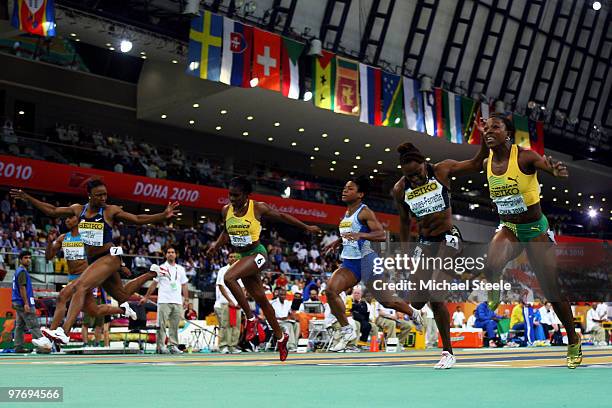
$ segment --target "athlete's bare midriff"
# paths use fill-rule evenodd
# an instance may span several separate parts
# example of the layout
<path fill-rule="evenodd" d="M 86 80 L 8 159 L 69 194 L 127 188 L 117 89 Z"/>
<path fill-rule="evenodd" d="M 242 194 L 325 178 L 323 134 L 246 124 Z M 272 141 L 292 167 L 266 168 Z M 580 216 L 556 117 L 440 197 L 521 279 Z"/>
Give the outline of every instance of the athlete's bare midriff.
<path fill-rule="evenodd" d="M 437 236 L 451 230 L 453 227 L 451 207 L 443 211 L 432 213 L 416 219 L 419 230 L 419 234 L 425 238 Z"/>

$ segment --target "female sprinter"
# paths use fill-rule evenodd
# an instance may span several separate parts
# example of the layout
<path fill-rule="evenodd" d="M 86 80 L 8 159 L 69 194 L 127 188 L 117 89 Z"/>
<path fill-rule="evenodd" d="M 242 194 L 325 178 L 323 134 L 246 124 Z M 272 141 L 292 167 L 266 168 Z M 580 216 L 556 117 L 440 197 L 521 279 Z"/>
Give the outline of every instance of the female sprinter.
<path fill-rule="evenodd" d="M 342 194 L 342 200 L 347 206 L 346 214 L 339 224 L 340 238 L 326 247 L 323 252 L 328 253 L 342 245 L 343 249 L 341 253 L 342 263 L 327 282 L 326 295 L 332 313 L 337 319 L 341 326 L 340 332 L 341 336 L 339 342 L 330 351 L 342 351 L 357 335 L 347 319 L 345 311 L 345 305 L 340 296 L 341 293 L 353 287 L 362 280 L 373 293 L 377 300 L 386 307 L 400 311 L 414 319 L 417 327 L 421 325 L 420 316 L 405 302 L 398 297 L 394 297 L 389 293 L 372 289 L 371 281 L 373 277 L 373 270 L 374 260 L 377 256 L 371 246 L 371 241 L 384 242 L 386 238 L 385 231 L 373 212 L 362 202 L 369 189 L 369 181 L 364 175 L 346 182 Z"/>
<path fill-rule="evenodd" d="M 487 271 L 491 280 L 498 278 L 508 262 L 516 258 L 525 250 L 546 297 L 550 300 L 556 313 L 566 329 L 569 343 L 567 353 L 567 367 L 574 370 L 582 361 L 581 341 L 574 328 L 573 315 L 569 302 L 561 300 L 561 295 L 557 281 L 554 233 L 549 228 L 547 218 L 543 215 L 540 204 L 540 190 L 537 174 L 538 170 L 543 171 L 555 177 L 563 179 L 568 177 L 567 166 L 561 162 L 553 162 L 552 158 L 540 155 L 536 152 L 519 147 L 512 143 L 515 131 L 512 122 L 507 118 L 500 115 L 488 118 L 484 131 L 484 140 L 490 151 L 485 167 L 487 174 L 490 196 L 497 209 L 501 223 L 489 246 L 487 261 Z"/>
<path fill-rule="evenodd" d="M 229 241 L 241 257 L 225 275 L 225 283 L 245 313 L 247 319 L 246 328 L 246 338 L 248 342 L 256 336 L 257 320 L 249 305 L 246 297 L 237 280 L 241 279 L 247 291 L 260 306 L 276 337 L 281 361 L 285 360 L 288 354 L 287 345 L 288 335 L 284 333 L 277 321 L 274 310 L 267 299 L 259 274 L 262 270 L 267 260 L 267 252 L 265 247 L 260 243 L 261 221 L 263 217 L 293 225 L 312 233 L 321 233 L 320 227 L 307 225 L 289 215 L 278 212 L 263 202 L 257 202 L 248 198 L 252 191 L 251 183 L 244 177 L 235 177 L 229 183 L 229 203 L 222 208 L 222 216 L 225 221 L 225 228 L 216 241 L 212 244 L 207 252 L 207 256 L 211 256 L 219 249 Z"/>

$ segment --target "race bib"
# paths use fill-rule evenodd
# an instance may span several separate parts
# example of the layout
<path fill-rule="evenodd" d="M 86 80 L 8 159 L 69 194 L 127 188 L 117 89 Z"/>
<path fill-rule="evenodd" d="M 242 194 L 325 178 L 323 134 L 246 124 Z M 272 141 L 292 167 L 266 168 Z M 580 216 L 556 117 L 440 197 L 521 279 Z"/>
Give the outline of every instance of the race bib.
<path fill-rule="evenodd" d="M 430 179 L 429 183 L 416 189 L 410 189 L 405 192 L 404 200 L 416 217 L 420 217 L 437 212 L 444 211 L 446 208 L 443 192 L 443 186 L 435 180 Z"/>
<path fill-rule="evenodd" d="M 232 245 L 236 247 L 241 247 L 250 245 L 253 241 L 250 235 L 238 236 L 240 235 L 230 235 L 230 240 Z"/>
<path fill-rule="evenodd" d="M 343 246 L 349 246 L 357 248 L 359 247 L 358 242 L 359 241 L 354 240 L 350 240 L 343 237 L 342 238 L 342 242 Z M 348 227 L 340 227 L 339 230 L 341 236 L 342 236 L 347 233 L 353 232 L 352 227 L 350 226 Z"/>
<path fill-rule="evenodd" d="M 68 261 L 72 261 L 81 260 L 85 259 L 85 248 L 83 242 L 62 242 L 62 250 L 64 254 L 64 258 Z"/>
<path fill-rule="evenodd" d="M 261 254 L 257 254 L 257 255 L 254 260 L 254 261 L 259 269 L 260 268 L 265 264 L 266 260 L 266 258 Z"/>
<path fill-rule="evenodd" d="M 111 247 L 109 252 L 111 256 L 119 256 L 123 255 L 123 252 L 122 247 Z"/>
<path fill-rule="evenodd" d="M 457 236 L 451 235 L 446 235 L 445 237 L 446 241 L 446 245 L 453 248 L 457 250 L 459 249 L 459 239 Z"/>
<path fill-rule="evenodd" d="M 527 211 L 527 207 L 523 199 L 522 195 L 518 194 L 514 195 L 497 198 L 493 200 L 497 207 L 498 214 L 502 215 L 515 214 L 519 214 L 523 213 Z"/>
<path fill-rule="evenodd" d="M 99 247 L 103 245 L 104 231 L 104 223 L 98 222 L 93 222 L 81 221 L 79 224 L 79 233 L 83 242 L 89 246 L 95 246 Z"/>

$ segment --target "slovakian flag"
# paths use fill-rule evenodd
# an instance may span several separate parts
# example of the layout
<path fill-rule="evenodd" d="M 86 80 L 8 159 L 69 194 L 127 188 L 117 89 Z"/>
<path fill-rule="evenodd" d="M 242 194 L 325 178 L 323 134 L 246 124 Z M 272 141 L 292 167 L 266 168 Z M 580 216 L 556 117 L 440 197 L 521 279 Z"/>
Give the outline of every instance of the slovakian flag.
<path fill-rule="evenodd" d="M 382 96 L 382 73 L 380 69 L 359 63 L 360 83 L 360 99 L 361 103 L 360 122 L 378 126 L 382 125 L 382 108 L 381 104 Z"/>
<path fill-rule="evenodd" d="M 336 56 L 336 65 L 335 100 L 334 112 L 351 115 L 359 115 L 360 104 L 359 103 L 359 67 L 357 62 Z"/>
<path fill-rule="evenodd" d="M 281 56 L 281 38 L 279 35 L 256 28 L 254 28 L 253 35 L 254 40 L 252 74 L 252 78 L 257 80 L 259 87 L 275 91 L 280 92 L 281 88 L 280 62 Z"/>
<path fill-rule="evenodd" d="M 462 143 L 462 130 L 461 125 L 462 121 L 461 114 L 461 97 L 449 91 L 442 91 L 442 98 L 444 121 L 443 137 L 452 143 Z"/>
<path fill-rule="evenodd" d="M 196 76 L 200 78 L 218 82 L 220 80 L 222 48 L 223 26 L 223 17 L 204 10 L 203 14 L 192 19 L 189 40 L 188 60 L 189 64 L 187 70 L 188 74 Z"/>
<path fill-rule="evenodd" d="M 436 106 L 434 92 L 428 91 L 424 92 L 423 91 L 424 111 L 425 125 L 426 133 L 431 136 L 436 136 L 436 127 L 435 104 Z"/>
<path fill-rule="evenodd" d="M 529 130 L 528 118 L 526 116 L 520 115 L 514 113 L 512 116 L 512 120 L 515 128 L 515 138 L 514 143 L 521 147 L 528 149 L 531 149 L 531 145 L 530 141 Z"/>
<path fill-rule="evenodd" d="M 322 52 L 322 56 L 313 58 L 313 68 L 312 72 L 313 78 L 312 83 L 313 102 L 315 106 L 323 109 L 334 110 L 335 104 L 334 97 L 335 99 L 336 61 L 335 54 L 324 50 Z"/>
<path fill-rule="evenodd" d="M 12 25 L 19 30 L 32 34 L 47 37 L 53 37 L 56 33 L 55 13 L 54 0 L 14 0 L 14 4 L 12 20 Z"/>
<path fill-rule="evenodd" d="M 233 86 L 248 87 L 250 82 L 251 61 L 253 28 L 252 27 L 225 17 L 223 19 L 223 46 L 220 78 L 220 82 Z"/>
<path fill-rule="evenodd" d="M 300 96 L 300 78 L 299 61 L 305 47 L 305 44 L 283 37 L 282 39 L 281 58 L 282 91 L 283 95 L 291 99 L 298 99 Z"/>
<path fill-rule="evenodd" d="M 384 72 L 382 74 L 382 114 L 383 126 L 394 127 L 403 127 L 403 92 L 401 78 L 400 76 Z"/>
<path fill-rule="evenodd" d="M 425 133 L 425 122 L 423 100 L 423 96 L 420 90 L 420 85 L 419 81 L 407 77 L 403 77 L 404 108 L 405 112 L 406 127 L 415 131 Z"/>
<path fill-rule="evenodd" d="M 535 151 L 540 155 L 544 155 L 544 122 L 540 121 L 537 121 L 529 119 L 529 130 L 531 149 Z"/>

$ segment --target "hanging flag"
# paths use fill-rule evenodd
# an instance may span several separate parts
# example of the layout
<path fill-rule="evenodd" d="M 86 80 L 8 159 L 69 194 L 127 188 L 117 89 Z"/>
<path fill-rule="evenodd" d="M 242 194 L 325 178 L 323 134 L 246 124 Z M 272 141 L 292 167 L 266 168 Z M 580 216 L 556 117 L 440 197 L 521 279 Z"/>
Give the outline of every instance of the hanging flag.
<path fill-rule="evenodd" d="M 258 85 L 257 86 L 275 91 L 280 92 L 281 88 L 280 73 L 280 61 L 281 39 L 279 35 L 255 28 L 253 36 L 254 40 L 253 54 L 252 77 L 253 79 L 257 78 Z"/>
<path fill-rule="evenodd" d="M 282 38 L 281 61 L 282 87 L 282 95 L 291 99 L 298 99 L 300 96 L 300 90 L 299 59 L 303 52 L 305 45 L 299 42 L 284 37 Z"/>
<path fill-rule="evenodd" d="M 313 102 L 315 106 L 323 109 L 334 110 L 334 97 L 336 73 L 335 60 L 335 54 L 327 51 L 322 50 L 323 55 L 319 57 L 314 56 L 313 79 Z"/>
<path fill-rule="evenodd" d="M 55 27 L 56 29 L 54 0 L 15 0 L 14 4 L 12 20 L 12 25 L 19 30 L 32 34 L 47 37 L 51 37 L 55 36 Z"/>
<path fill-rule="evenodd" d="M 512 119 L 515 129 L 515 138 L 514 143 L 521 147 L 529 149 L 531 148 L 530 140 L 529 135 L 529 128 L 528 121 L 527 117 L 517 114 L 513 114 Z"/>
<path fill-rule="evenodd" d="M 403 127 L 403 91 L 402 87 L 401 76 L 383 72 L 382 75 L 382 100 L 383 126 L 394 127 Z"/>
<path fill-rule="evenodd" d="M 535 151 L 540 155 L 544 155 L 544 123 L 541 121 L 537 121 L 529 119 L 529 132 L 531 149 Z"/>
<path fill-rule="evenodd" d="M 435 117 L 435 136 L 442 138 L 444 137 L 444 129 L 445 125 L 444 118 L 444 91 L 440 88 L 434 88 L 434 97 L 435 103 L 434 107 L 435 109 L 434 113 Z"/>
<path fill-rule="evenodd" d="M 352 115 L 359 115 L 359 76 L 358 63 L 354 61 L 340 57 L 336 57 L 336 67 L 335 100 L 334 112 Z"/>
<path fill-rule="evenodd" d="M 436 130 L 435 107 L 435 99 L 434 92 L 428 91 L 424 92 L 423 91 L 424 109 L 425 127 L 428 135 L 432 136 L 436 136 Z"/>
<path fill-rule="evenodd" d="M 220 81 L 222 45 L 223 25 L 223 20 L 222 16 L 214 14 L 205 10 L 203 14 L 192 19 L 191 24 L 188 57 L 189 64 L 186 72 L 203 79 L 207 79 L 213 81 Z"/>
<path fill-rule="evenodd" d="M 407 77 L 403 77 L 404 107 L 405 111 L 406 127 L 409 129 L 420 132 L 425 132 L 425 123 L 423 101 L 423 97 L 420 91 L 420 85 L 419 81 Z"/>
<path fill-rule="evenodd" d="M 220 82 L 234 86 L 240 86 L 245 87 L 249 86 L 251 66 L 252 38 L 252 27 L 230 19 L 223 16 L 223 46 L 220 78 Z"/>
<path fill-rule="evenodd" d="M 463 141 L 472 144 L 480 144 L 480 133 L 477 125 L 480 119 L 480 104 L 474 100 L 465 96 L 461 96 L 461 105 L 462 119 Z"/>
<path fill-rule="evenodd" d="M 461 97 L 449 91 L 442 91 L 444 122 L 444 137 L 452 143 L 461 143 L 462 137 L 462 133 L 461 124 L 462 120 L 461 115 Z"/>
<path fill-rule="evenodd" d="M 360 99 L 361 103 L 360 122 L 378 126 L 382 125 L 382 111 L 381 107 L 382 89 L 382 82 L 381 78 L 382 74 L 380 69 L 359 63 L 360 83 Z"/>

